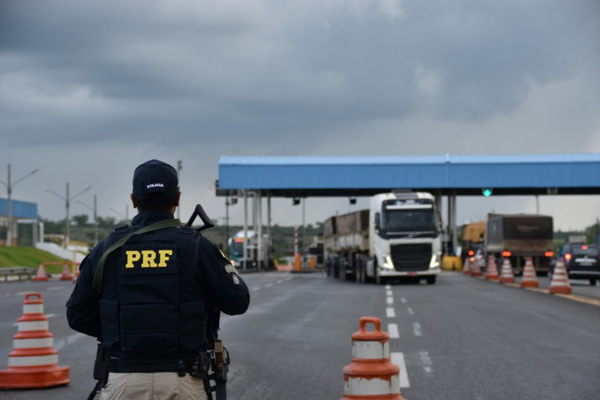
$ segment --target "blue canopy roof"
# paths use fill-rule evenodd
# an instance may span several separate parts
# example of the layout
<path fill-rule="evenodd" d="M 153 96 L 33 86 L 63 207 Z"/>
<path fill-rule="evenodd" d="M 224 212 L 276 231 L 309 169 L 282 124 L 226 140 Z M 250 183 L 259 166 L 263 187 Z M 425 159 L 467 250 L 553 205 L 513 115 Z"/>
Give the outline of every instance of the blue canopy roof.
<path fill-rule="evenodd" d="M 600 194 L 600 154 L 540 155 L 446 155 L 425 156 L 337 157 L 239 157 L 224 156 L 220 159 L 218 195 L 229 195 L 244 189 L 259 191 L 285 197 L 371 195 L 375 193 L 397 189 L 423 190 L 432 192 L 480 195 L 483 188 L 492 188 L 494 194 Z"/>

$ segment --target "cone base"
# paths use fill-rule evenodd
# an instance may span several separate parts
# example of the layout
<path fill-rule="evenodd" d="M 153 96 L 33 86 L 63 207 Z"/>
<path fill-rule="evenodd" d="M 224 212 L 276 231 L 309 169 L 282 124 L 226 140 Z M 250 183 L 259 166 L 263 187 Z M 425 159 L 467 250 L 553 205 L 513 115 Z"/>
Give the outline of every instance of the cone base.
<path fill-rule="evenodd" d="M 69 384 L 70 380 L 69 375 L 69 366 L 47 366 L 45 367 L 13 367 L 0 371 L 0 389 L 31 389 L 44 388 L 65 385 Z"/>
<path fill-rule="evenodd" d="M 520 287 L 523 288 L 539 288 L 539 283 L 537 282 L 521 282 Z"/>
<path fill-rule="evenodd" d="M 572 289 L 569 287 L 551 287 L 548 289 L 550 294 L 568 294 L 566 295 L 572 294 Z"/>
<path fill-rule="evenodd" d="M 342 400 L 408 400 L 404 398 L 403 398 L 401 394 L 396 394 L 374 395 L 357 395 L 345 394 L 343 398 L 339 399 Z"/>
<path fill-rule="evenodd" d="M 500 283 L 515 283 L 515 279 L 513 278 L 500 278 Z"/>

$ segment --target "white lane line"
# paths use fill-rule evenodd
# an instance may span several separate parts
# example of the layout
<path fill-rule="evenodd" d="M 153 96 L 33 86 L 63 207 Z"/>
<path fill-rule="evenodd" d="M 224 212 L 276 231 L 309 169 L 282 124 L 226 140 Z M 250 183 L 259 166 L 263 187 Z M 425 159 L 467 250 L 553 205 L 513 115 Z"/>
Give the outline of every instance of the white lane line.
<path fill-rule="evenodd" d="M 261 287 L 255 287 L 257 288 L 253 288 L 252 291 L 255 292 L 253 291 L 258 291 L 262 289 Z"/>
<path fill-rule="evenodd" d="M 268 283 L 270 284 L 266 284 L 265 287 L 265 288 L 269 288 L 269 287 L 273 286 L 273 283 Z"/>
<path fill-rule="evenodd" d="M 386 293 L 387 296 L 392 296 L 393 294 L 392 290 L 387 290 Z"/>
<path fill-rule="evenodd" d="M 389 305 L 393 304 L 393 297 L 389 296 L 388 298 L 387 296 L 387 304 Z"/>
<path fill-rule="evenodd" d="M 413 312 L 412 308 L 408 307 L 407 310 L 410 315 L 414 315 L 414 310 Z"/>
<path fill-rule="evenodd" d="M 413 324 L 413 331 L 415 336 L 422 336 L 422 329 L 420 323 L 416 322 L 414 323 Z"/>
<path fill-rule="evenodd" d="M 21 296 L 32 293 L 36 293 L 32 291 L 23 291 L 25 292 L 20 292 L 16 293 L 17 296 Z"/>
<path fill-rule="evenodd" d="M 388 331 L 390 339 L 397 339 L 401 336 L 399 336 L 398 325 L 395 323 L 391 323 L 389 324 L 388 325 Z"/>
<path fill-rule="evenodd" d="M 400 388 L 409 388 L 410 386 L 409 380 L 406 367 L 403 353 L 399 352 L 391 352 L 391 360 L 393 364 L 399 366 L 400 370 Z"/>
<path fill-rule="evenodd" d="M 403 303 L 407 303 L 407 300 L 405 298 L 401 298 L 401 302 Z"/>
<path fill-rule="evenodd" d="M 56 316 L 56 314 L 51 313 L 49 314 L 44 315 L 48 318 L 52 318 Z"/>
<path fill-rule="evenodd" d="M 396 317 L 395 310 L 394 308 L 390 307 L 389 306 L 386 310 L 386 314 L 387 318 L 394 318 Z"/>
<path fill-rule="evenodd" d="M 280 284 L 284 282 L 284 280 L 279 280 L 275 283 L 278 284 Z"/>
<path fill-rule="evenodd" d="M 385 289 L 387 290 L 391 289 L 391 285 L 385 285 Z"/>
<path fill-rule="evenodd" d="M 432 376 L 434 372 L 433 369 L 432 362 L 429 355 L 427 351 L 422 351 L 420 352 L 419 353 L 419 363 L 420 365 L 428 376 Z"/>
<path fill-rule="evenodd" d="M 291 277 L 286 278 L 285 281 L 288 281 L 294 278 L 290 276 Z"/>
<path fill-rule="evenodd" d="M 51 287 L 47 289 L 46 290 L 46 291 L 50 291 L 61 290 L 65 288 L 65 286 L 53 286 L 55 287 Z"/>
<path fill-rule="evenodd" d="M 67 345 L 71 344 L 76 341 L 82 338 L 86 337 L 87 336 L 80 333 L 76 333 L 71 335 L 64 339 L 56 341 L 54 346 L 55 350 L 59 351 Z"/>

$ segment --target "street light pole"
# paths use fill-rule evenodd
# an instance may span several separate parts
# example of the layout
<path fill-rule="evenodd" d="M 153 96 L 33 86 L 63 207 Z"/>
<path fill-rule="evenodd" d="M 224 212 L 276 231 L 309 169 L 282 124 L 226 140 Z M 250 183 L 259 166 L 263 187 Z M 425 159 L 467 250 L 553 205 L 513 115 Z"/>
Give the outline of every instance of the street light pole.
<path fill-rule="evenodd" d="M 69 184 L 67 181 L 66 186 L 66 198 L 60 195 L 47 188 L 44 190 L 65 201 L 66 215 L 66 236 L 64 244 L 64 247 L 67 248 L 69 244 L 70 240 L 70 215 L 69 217 L 70 202 L 84 193 L 90 190 L 92 187 L 90 186 L 85 189 L 77 194 L 71 197 L 69 195 Z"/>
<path fill-rule="evenodd" d="M 11 183 L 11 166 L 12 165 L 8 164 L 8 172 L 7 183 L 0 181 L 0 182 L 6 186 L 7 190 L 7 215 L 8 219 L 7 230 L 7 235 L 6 246 L 11 248 L 12 244 L 12 190 L 15 185 L 20 182 L 37 172 L 38 170 L 37 168 L 28 174 L 19 179 L 13 183 Z"/>
<path fill-rule="evenodd" d="M 94 245 L 98 243 L 98 230 L 97 209 L 97 197 L 98 196 L 94 195 L 94 203 L 93 208 L 88 205 L 85 203 L 78 200 L 77 203 L 78 203 L 93 211 L 95 229 L 95 233 L 94 237 L 95 241 Z"/>

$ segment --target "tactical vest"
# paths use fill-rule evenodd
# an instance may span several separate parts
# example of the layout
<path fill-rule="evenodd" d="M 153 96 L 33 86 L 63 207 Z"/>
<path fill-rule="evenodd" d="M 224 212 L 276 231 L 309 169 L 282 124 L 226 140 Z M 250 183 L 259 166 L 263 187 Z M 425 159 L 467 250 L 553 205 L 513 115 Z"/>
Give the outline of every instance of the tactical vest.
<path fill-rule="evenodd" d="M 205 312 L 198 261 L 197 234 L 190 228 L 170 228 L 133 236 L 119 249 L 106 258 L 103 278 L 100 304 L 102 344 L 111 356 L 130 361 L 151 361 L 170 360 L 187 356 L 205 348 Z M 114 230 L 107 240 L 107 247 L 133 231 L 131 227 Z"/>

